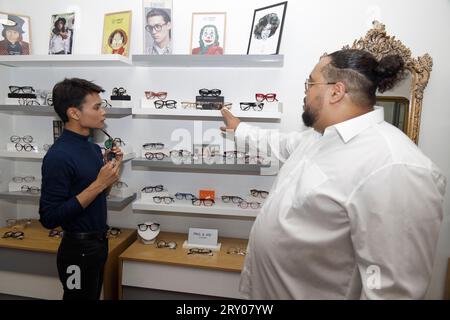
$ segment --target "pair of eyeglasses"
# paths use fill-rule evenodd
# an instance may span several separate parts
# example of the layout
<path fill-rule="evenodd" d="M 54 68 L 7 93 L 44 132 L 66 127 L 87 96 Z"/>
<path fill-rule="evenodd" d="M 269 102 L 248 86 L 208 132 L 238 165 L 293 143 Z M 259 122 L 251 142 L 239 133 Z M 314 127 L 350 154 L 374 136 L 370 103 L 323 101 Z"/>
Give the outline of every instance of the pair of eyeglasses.
<path fill-rule="evenodd" d="M 54 229 L 50 230 L 50 231 L 48 236 L 52 238 L 62 238 L 63 236 L 63 231 L 61 231 L 57 229 Z"/>
<path fill-rule="evenodd" d="M 167 92 L 161 92 L 145 91 L 145 95 L 146 99 L 150 100 L 151 99 L 157 99 L 162 100 L 166 99 L 167 95 Z"/>
<path fill-rule="evenodd" d="M 16 183 L 27 182 L 31 182 L 35 181 L 36 178 L 33 176 L 28 176 L 22 177 L 18 176 L 14 176 L 12 179 L 12 181 Z"/>
<path fill-rule="evenodd" d="M 119 228 L 114 227 L 110 227 L 107 231 L 107 237 L 114 237 L 112 238 L 116 237 L 121 234 L 121 229 Z"/>
<path fill-rule="evenodd" d="M 149 160 L 153 160 L 154 159 L 158 160 L 162 160 L 168 157 L 165 153 L 159 152 L 146 152 L 145 154 L 145 158 Z"/>
<path fill-rule="evenodd" d="M 195 254 L 207 255 L 212 256 L 213 254 L 212 250 L 211 249 L 197 248 L 190 248 L 187 253 L 188 255 Z"/>
<path fill-rule="evenodd" d="M 22 141 L 26 143 L 30 143 L 33 142 L 33 137 L 31 135 L 27 135 L 23 137 L 18 136 L 14 135 L 10 137 L 10 141 L 14 143 L 16 143 Z"/>
<path fill-rule="evenodd" d="M 221 92 L 221 90 L 219 89 L 206 89 L 204 88 L 199 90 L 199 94 L 202 96 L 220 96 Z"/>
<path fill-rule="evenodd" d="M 249 102 L 240 102 L 240 106 L 241 110 L 246 111 L 252 109 L 255 111 L 262 111 L 264 107 L 264 103 L 260 102 L 261 103 Z"/>
<path fill-rule="evenodd" d="M 181 102 L 181 106 L 186 109 L 187 108 L 195 108 L 197 107 L 197 103 L 195 102 L 189 102 L 183 101 L 185 102 Z"/>
<path fill-rule="evenodd" d="M 181 200 L 185 199 L 187 200 L 191 200 L 196 199 L 196 196 L 190 193 L 183 193 L 177 192 L 175 195 L 176 199 Z"/>
<path fill-rule="evenodd" d="M 269 192 L 261 190 L 253 189 L 251 189 L 250 192 L 252 196 L 256 197 L 267 198 L 267 197 L 269 194 Z"/>
<path fill-rule="evenodd" d="M 40 105 L 39 101 L 35 99 L 21 98 L 19 100 L 18 98 L 19 105 L 34 106 L 40 106 Z"/>
<path fill-rule="evenodd" d="M 245 256 L 247 252 L 246 249 L 240 248 L 236 248 L 232 247 L 227 250 L 227 254 L 230 254 L 241 255 Z"/>
<path fill-rule="evenodd" d="M 147 25 L 145 26 L 145 30 L 150 33 L 152 33 L 153 29 L 155 32 L 159 32 L 161 31 L 163 26 L 167 24 L 168 23 L 165 23 L 161 24 L 156 24 L 152 26 L 153 25 Z"/>
<path fill-rule="evenodd" d="M 114 87 L 112 91 L 112 95 L 115 96 L 122 96 L 126 94 L 126 89 L 125 89 L 122 87 L 116 88 L 118 87 Z"/>
<path fill-rule="evenodd" d="M 31 151 L 35 150 L 35 149 L 32 145 L 28 143 L 22 144 L 20 143 L 16 143 L 15 145 L 15 149 L 20 152 L 21 151 L 31 152 Z"/>
<path fill-rule="evenodd" d="M 155 186 L 147 186 L 141 189 L 141 192 L 147 193 L 160 192 L 164 190 L 164 186 L 162 185 L 157 185 Z"/>
<path fill-rule="evenodd" d="M 192 205 L 197 206 L 201 206 L 202 204 L 209 207 L 214 205 L 215 204 L 215 200 L 206 198 L 207 199 L 196 198 L 194 199 L 192 199 Z"/>
<path fill-rule="evenodd" d="M 21 186 L 21 192 L 27 193 L 36 194 L 40 192 L 40 188 L 38 187 L 33 186 L 31 187 L 26 185 L 22 185 L 24 186 Z"/>
<path fill-rule="evenodd" d="M 120 138 L 115 138 L 113 139 L 109 138 L 105 141 L 104 145 L 106 149 L 110 149 L 115 146 L 122 146 L 126 145 L 124 141 Z"/>
<path fill-rule="evenodd" d="M 314 85 L 333 85 L 337 83 L 338 82 L 319 82 L 309 81 L 311 80 L 307 78 L 305 81 L 305 92 L 307 92 L 313 84 Z"/>
<path fill-rule="evenodd" d="M 170 156 L 170 157 L 179 158 L 186 158 L 191 157 L 192 153 L 190 151 L 186 150 L 173 150 L 169 152 Z"/>
<path fill-rule="evenodd" d="M 172 241 L 170 242 L 166 242 L 165 240 L 161 240 L 157 242 L 157 248 L 163 248 L 176 249 L 177 247 L 177 243 Z"/>
<path fill-rule="evenodd" d="M 243 209 L 247 209 L 249 207 L 253 209 L 256 209 L 261 208 L 261 204 L 258 202 L 248 202 L 244 200 L 240 202 L 239 201 L 238 206 Z"/>
<path fill-rule="evenodd" d="M 237 158 L 242 159 L 246 156 L 245 153 L 238 151 L 225 151 L 223 154 L 223 156 L 224 158 L 233 159 Z"/>
<path fill-rule="evenodd" d="M 31 86 L 9 86 L 10 93 L 14 93 L 19 94 L 21 93 L 26 94 L 30 94 L 35 92 L 34 88 Z"/>
<path fill-rule="evenodd" d="M 232 105 L 232 103 L 228 103 L 212 102 L 208 102 L 204 103 L 197 103 L 196 105 L 196 109 L 205 110 L 220 110 L 223 108 L 231 109 Z"/>
<path fill-rule="evenodd" d="M 274 93 L 262 94 L 264 93 L 256 93 L 255 96 L 256 101 L 261 102 L 265 101 L 270 102 L 279 101 L 276 98 L 276 94 Z"/>
<path fill-rule="evenodd" d="M 127 183 L 126 183 L 122 181 L 118 181 L 114 183 L 113 186 L 114 187 L 118 189 L 128 188 L 128 187 Z"/>
<path fill-rule="evenodd" d="M 223 202 L 226 203 L 230 203 L 230 200 L 233 203 L 238 204 L 244 200 L 241 197 L 237 196 L 230 196 L 226 195 L 221 197 Z"/>
<path fill-rule="evenodd" d="M 160 109 L 164 107 L 164 106 L 168 108 L 169 109 L 175 109 L 177 104 L 177 101 L 173 100 L 158 100 L 154 101 L 155 108 Z"/>
<path fill-rule="evenodd" d="M 7 218 L 6 223 L 9 228 L 16 226 L 26 226 L 31 225 L 31 219 L 17 219 L 11 218 L 13 219 L 8 219 Z"/>
<path fill-rule="evenodd" d="M 167 196 L 154 196 L 153 199 L 154 202 L 160 204 L 158 203 L 162 203 L 169 204 L 175 202 L 173 197 Z"/>
<path fill-rule="evenodd" d="M 143 224 L 138 224 L 138 230 L 145 232 L 148 228 L 149 229 L 152 231 L 156 231 L 160 228 L 160 224 L 158 223 L 146 224 L 148 223 L 141 223 Z"/>
<path fill-rule="evenodd" d="M 6 231 L 2 237 L 3 238 L 12 238 L 20 240 L 23 240 L 25 235 L 24 236 L 24 232 L 18 231 L 8 231 L 7 233 Z"/>
<path fill-rule="evenodd" d="M 165 145 L 162 143 L 145 143 L 142 147 L 146 150 L 154 149 L 158 150 L 163 149 Z"/>
<path fill-rule="evenodd" d="M 101 103 L 101 107 L 104 108 L 111 108 L 112 106 L 106 99 L 102 99 Z"/>

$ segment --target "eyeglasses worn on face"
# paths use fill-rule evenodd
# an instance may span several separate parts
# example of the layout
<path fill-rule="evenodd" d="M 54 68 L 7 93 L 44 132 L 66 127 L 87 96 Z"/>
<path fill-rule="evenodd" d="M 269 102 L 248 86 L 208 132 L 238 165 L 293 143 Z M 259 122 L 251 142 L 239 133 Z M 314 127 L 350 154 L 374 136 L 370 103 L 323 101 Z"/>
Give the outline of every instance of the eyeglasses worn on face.
<path fill-rule="evenodd" d="M 138 228 L 139 230 L 144 232 L 145 231 L 148 229 L 150 229 L 152 231 L 156 231 L 160 228 L 160 224 L 158 223 L 154 223 L 150 224 L 142 223 L 143 224 L 138 224 Z"/>
<path fill-rule="evenodd" d="M 338 83 L 336 82 L 317 82 L 311 81 L 308 79 L 306 79 L 305 84 L 305 92 L 307 92 L 312 85 L 320 85 L 318 84 L 327 85 L 332 85 Z"/>
<path fill-rule="evenodd" d="M 168 23 L 163 23 L 165 24 L 155 24 L 154 26 L 148 25 L 145 26 L 145 30 L 150 33 L 154 30 L 155 32 L 159 32 L 161 31 L 163 26 L 167 24 Z"/>

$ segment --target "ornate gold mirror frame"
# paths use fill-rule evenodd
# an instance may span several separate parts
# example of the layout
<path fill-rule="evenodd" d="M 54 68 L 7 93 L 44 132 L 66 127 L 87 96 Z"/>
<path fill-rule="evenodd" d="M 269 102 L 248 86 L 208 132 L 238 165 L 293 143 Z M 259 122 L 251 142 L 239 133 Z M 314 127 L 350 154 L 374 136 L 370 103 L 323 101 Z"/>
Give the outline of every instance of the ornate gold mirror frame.
<path fill-rule="evenodd" d="M 405 132 L 417 145 L 418 142 L 423 95 L 428 82 L 432 68 L 433 62 L 431 56 L 427 53 L 420 57 L 416 58 L 412 57 L 410 49 L 405 46 L 393 36 L 388 36 L 385 30 L 385 25 L 377 21 L 373 21 L 373 28 L 368 31 L 365 37 L 354 41 L 352 46 L 344 46 L 343 49 L 359 49 L 367 51 L 371 53 L 379 60 L 386 55 L 397 54 L 401 56 L 404 60 L 406 69 L 411 73 L 412 82 L 411 84 L 410 101 L 408 113 L 408 119 Z"/>

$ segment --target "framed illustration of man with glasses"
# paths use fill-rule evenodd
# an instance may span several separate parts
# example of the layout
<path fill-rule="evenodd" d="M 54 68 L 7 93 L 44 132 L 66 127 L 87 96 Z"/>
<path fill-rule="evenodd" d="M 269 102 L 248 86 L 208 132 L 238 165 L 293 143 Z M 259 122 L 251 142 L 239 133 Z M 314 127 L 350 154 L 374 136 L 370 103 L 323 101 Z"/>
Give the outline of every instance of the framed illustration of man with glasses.
<path fill-rule="evenodd" d="M 172 0 L 144 0 L 144 43 L 144 54 L 155 55 L 164 55 L 172 53 Z"/>

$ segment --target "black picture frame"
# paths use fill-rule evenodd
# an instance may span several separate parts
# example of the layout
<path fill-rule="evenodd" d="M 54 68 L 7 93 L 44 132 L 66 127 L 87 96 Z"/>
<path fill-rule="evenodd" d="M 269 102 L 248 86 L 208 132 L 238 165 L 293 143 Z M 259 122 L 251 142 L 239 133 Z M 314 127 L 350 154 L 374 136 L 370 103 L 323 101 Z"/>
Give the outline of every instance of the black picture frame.
<path fill-rule="evenodd" d="M 260 8 L 254 10 L 252 25 L 250 32 L 250 34 L 247 51 L 247 55 L 252 54 L 263 54 L 274 55 L 279 54 L 279 51 L 281 42 L 284 23 L 287 7 L 287 1 L 283 2 Z M 264 18 L 268 19 L 271 18 L 271 14 L 273 14 L 279 19 L 278 15 L 272 11 L 278 7 L 283 7 L 282 11 L 281 20 L 276 26 L 274 31 L 268 30 L 270 33 L 267 38 L 262 37 L 261 24 Z M 266 48 L 259 48 L 259 50 L 252 50 L 252 39 L 254 43 L 265 41 L 269 38 L 278 34 L 278 38 L 276 41 L 276 50 L 271 50 L 274 46 L 267 49 L 267 51 L 263 50 Z M 256 23 L 256 18 L 260 16 L 258 23 Z M 274 24 L 272 23 L 270 28 L 274 28 Z M 270 23 L 267 23 L 266 26 L 267 27 Z M 278 29 L 280 31 L 277 33 Z"/>

